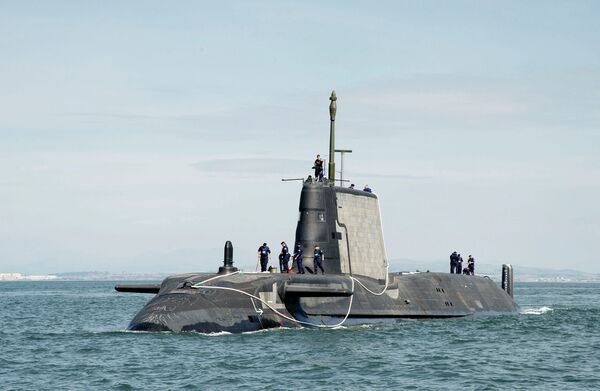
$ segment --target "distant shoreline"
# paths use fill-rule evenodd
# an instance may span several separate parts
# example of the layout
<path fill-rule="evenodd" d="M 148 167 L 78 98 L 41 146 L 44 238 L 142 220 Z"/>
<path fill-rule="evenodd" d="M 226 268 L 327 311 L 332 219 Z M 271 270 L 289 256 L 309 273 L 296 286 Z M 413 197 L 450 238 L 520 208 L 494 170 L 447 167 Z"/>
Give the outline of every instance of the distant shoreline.
<path fill-rule="evenodd" d="M 82 282 L 89 281 L 93 282 L 108 281 L 161 281 L 168 276 L 176 273 L 120 273 L 98 272 L 71 272 L 69 273 L 60 273 L 44 275 L 40 274 L 32 275 L 17 273 L 0 273 L 0 282 L 47 282 L 56 281 L 60 282 L 71 281 Z M 543 272 L 537 273 L 530 271 L 515 275 L 515 282 L 542 283 L 600 283 L 600 275 L 596 274 L 576 273 L 569 273 L 557 271 L 544 270 Z M 496 273 L 487 273 L 483 270 L 479 275 L 487 276 L 496 282 L 500 281 L 500 275 Z M 427 272 L 427 269 L 421 269 L 420 272 Z"/>
<path fill-rule="evenodd" d="M 120 273 L 98 272 L 71 272 L 69 273 L 41 274 L 30 275 L 19 273 L 0 273 L 0 282 L 16 282 L 20 281 L 29 282 L 66 281 L 153 281 L 158 280 L 162 281 L 169 274 L 165 273 Z"/>

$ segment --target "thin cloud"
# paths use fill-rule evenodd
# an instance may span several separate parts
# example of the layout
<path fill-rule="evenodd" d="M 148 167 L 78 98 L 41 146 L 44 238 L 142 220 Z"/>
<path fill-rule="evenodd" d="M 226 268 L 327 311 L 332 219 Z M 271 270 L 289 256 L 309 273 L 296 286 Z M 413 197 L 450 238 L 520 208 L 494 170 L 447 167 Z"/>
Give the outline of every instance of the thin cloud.
<path fill-rule="evenodd" d="M 403 174 L 384 173 L 368 172 L 351 172 L 346 175 L 352 175 L 353 177 L 364 178 L 371 178 L 392 179 L 415 180 L 421 180 L 433 178 L 432 176 L 411 175 Z"/>
<path fill-rule="evenodd" d="M 194 167 L 206 174 L 219 175 L 231 175 L 247 177 L 263 177 L 267 175 L 290 176 L 297 176 L 302 177 L 305 173 L 307 176 L 310 171 L 310 163 L 304 160 L 300 160 L 280 158 L 251 158 L 238 158 L 218 159 L 204 160 L 193 164 Z"/>
<path fill-rule="evenodd" d="M 492 88 L 474 90 L 468 86 L 456 86 L 424 87 L 416 88 L 412 86 L 397 86 L 379 91 L 366 91 L 358 94 L 352 99 L 359 104 L 374 109 L 398 112 L 418 113 L 446 118 L 479 119 L 494 116 L 504 116 L 517 115 L 526 111 L 527 107 L 518 96 L 513 96 L 505 91 L 499 91 Z"/>
<path fill-rule="evenodd" d="M 107 118 L 115 119 L 136 120 L 198 120 L 205 117 L 202 115 L 187 114 L 177 115 L 153 115 L 149 114 L 127 113 L 92 112 L 68 112 L 64 114 L 65 116 L 84 117 Z"/>

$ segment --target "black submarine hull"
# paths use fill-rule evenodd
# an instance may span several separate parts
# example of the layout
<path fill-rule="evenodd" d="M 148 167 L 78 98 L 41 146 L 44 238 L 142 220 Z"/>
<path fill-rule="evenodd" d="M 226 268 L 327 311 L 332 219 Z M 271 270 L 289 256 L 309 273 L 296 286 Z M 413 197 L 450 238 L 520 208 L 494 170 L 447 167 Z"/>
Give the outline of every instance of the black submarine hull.
<path fill-rule="evenodd" d="M 518 307 L 511 297 L 488 277 L 423 272 L 419 273 L 389 273 L 387 282 L 363 276 L 339 275 L 314 275 L 255 273 L 235 273 L 226 275 L 204 274 L 193 274 L 173 276 L 164 280 L 157 294 L 132 320 L 127 329 L 137 331 L 157 331 L 215 333 L 223 332 L 240 333 L 279 327 L 306 327 L 323 328 L 361 324 L 393 322 L 405 319 L 464 317 L 481 313 L 509 314 L 518 312 Z"/>

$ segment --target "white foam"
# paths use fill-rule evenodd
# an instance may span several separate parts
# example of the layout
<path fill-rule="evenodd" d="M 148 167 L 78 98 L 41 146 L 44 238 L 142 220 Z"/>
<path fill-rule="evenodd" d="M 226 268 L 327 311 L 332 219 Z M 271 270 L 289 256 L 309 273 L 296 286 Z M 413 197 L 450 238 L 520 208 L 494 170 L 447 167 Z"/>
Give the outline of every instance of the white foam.
<path fill-rule="evenodd" d="M 247 334 L 268 333 L 289 330 L 296 330 L 303 329 L 303 327 L 271 327 L 273 328 L 268 328 L 251 331 L 245 331 L 241 333 L 243 334 Z"/>
<path fill-rule="evenodd" d="M 225 331 L 220 331 L 222 332 L 206 333 L 199 333 L 201 334 L 212 337 L 216 337 L 226 335 L 231 335 L 232 333 Z"/>
<path fill-rule="evenodd" d="M 541 315 L 551 311 L 553 311 L 554 310 L 550 307 L 542 306 L 544 307 L 530 308 L 525 308 L 521 309 L 520 314 L 529 315 Z"/>

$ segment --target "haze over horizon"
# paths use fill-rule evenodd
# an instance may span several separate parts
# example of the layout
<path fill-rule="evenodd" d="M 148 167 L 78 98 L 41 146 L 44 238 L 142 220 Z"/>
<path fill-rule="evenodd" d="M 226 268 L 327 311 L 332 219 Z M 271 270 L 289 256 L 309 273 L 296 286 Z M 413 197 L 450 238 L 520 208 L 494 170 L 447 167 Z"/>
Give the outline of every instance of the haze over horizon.
<path fill-rule="evenodd" d="M 176 2 L 57 1 L 49 3 L 22 1 L 0 3 L 0 179 L 0 272 L 45 273 L 76 271 L 214 271 L 222 259 L 224 241 L 232 240 L 236 265 L 253 271 L 258 246 L 266 241 L 277 256 L 280 241 L 294 242 L 300 184 L 279 179 L 308 176 L 315 154 L 328 155 L 329 92 L 337 91 L 336 147 L 354 150 L 344 160 L 344 176 L 361 187 L 368 183 L 380 198 L 388 257 L 426 261 L 445 260 L 454 249 L 487 265 L 508 262 L 519 265 L 600 273 L 598 258 L 600 238 L 600 52 L 599 2 L 562 2 L 379 2 L 376 8 L 366 2 Z"/>

